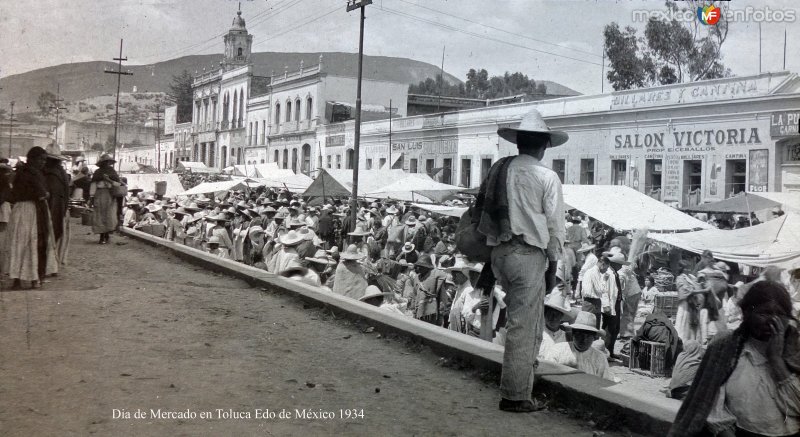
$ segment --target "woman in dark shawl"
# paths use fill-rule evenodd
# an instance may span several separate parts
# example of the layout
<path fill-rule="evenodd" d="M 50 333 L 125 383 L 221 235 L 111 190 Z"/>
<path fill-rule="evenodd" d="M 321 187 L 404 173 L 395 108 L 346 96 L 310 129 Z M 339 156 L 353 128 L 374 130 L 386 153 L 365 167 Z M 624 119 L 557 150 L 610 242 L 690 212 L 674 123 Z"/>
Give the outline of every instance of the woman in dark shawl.
<path fill-rule="evenodd" d="M 19 288 L 22 281 L 30 281 L 32 288 L 38 288 L 46 275 L 57 273 L 57 262 L 55 256 L 54 244 L 47 200 L 49 196 L 42 171 L 47 153 L 42 147 L 32 147 L 27 154 L 27 163 L 18 165 L 9 201 L 14 204 L 9 222 L 10 269 L 9 274 L 15 288 Z"/>
<path fill-rule="evenodd" d="M 116 162 L 111 155 L 106 153 L 100 156 L 97 163 L 98 169 L 93 173 L 90 191 L 90 202 L 93 206 L 94 210 L 93 223 L 92 227 L 94 233 L 100 234 L 100 244 L 108 244 L 111 232 L 116 230 L 119 216 L 117 199 L 113 196 L 112 191 L 113 187 L 122 185 L 121 179 L 117 173 L 113 168 L 113 164 Z"/>
<path fill-rule="evenodd" d="M 68 223 L 66 220 L 69 196 L 69 191 L 70 179 L 62 164 L 62 159 L 58 156 L 48 154 L 43 172 L 49 197 L 48 202 L 53 231 L 53 235 L 57 250 L 57 257 L 60 263 L 64 264 L 66 260 L 67 246 L 69 241 L 68 228 Z"/>

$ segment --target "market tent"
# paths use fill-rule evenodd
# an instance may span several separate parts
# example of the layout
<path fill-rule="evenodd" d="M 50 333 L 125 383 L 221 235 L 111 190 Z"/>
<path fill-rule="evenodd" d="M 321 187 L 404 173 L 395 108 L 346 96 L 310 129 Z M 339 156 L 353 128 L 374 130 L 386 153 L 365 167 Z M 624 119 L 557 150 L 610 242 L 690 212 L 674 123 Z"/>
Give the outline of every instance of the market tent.
<path fill-rule="evenodd" d="M 123 173 L 119 176 L 127 178 L 128 183 L 128 187 L 137 186 L 147 192 L 155 192 L 155 182 L 162 181 L 166 182 L 166 196 L 173 198 L 178 195 L 180 195 L 185 191 L 178 174 L 173 173 L 161 174 L 139 174 Z"/>
<path fill-rule="evenodd" d="M 180 173 L 188 171 L 195 173 L 219 173 L 218 169 L 207 167 L 203 162 L 179 161 L 176 167 L 176 172 Z"/>
<path fill-rule="evenodd" d="M 388 198 L 402 200 L 413 201 L 423 197 L 435 202 L 439 202 L 445 197 L 463 190 L 463 188 L 438 182 L 433 179 L 428 175 L 415 173 L 409 173 L 403 179 L 390 183 L 372 191 L 364 191 L 364 197 L 375 198 Z"/>
<path fill-rule="evenodd" d="M 249 178 L 258 182 L 257 186 L 265 186 L 271 188 L 286 188 L 292 192 L 302 192 L 309 188 L 313 181 L 311 178 L 303 174 L 295 174 L 290 170 L 279 170 L 278 172 L 274 172 L 270 177 L 262 178 Z"/>
<path fill-rule="evenodd" d="M 743 193 L 720 201 L 703 204 L 684 209 L 693 212 L 720 213 L 747 214 L 773 208 L 780 205 L 780 203 L 754 193 Z"/>
<path fill-rule="evenodd" d="M 789 269 L 800 268 L 800 214 L 794 213 L 788 213 L 780 217 L 761 224 L 749 227 L 731 230 L 724 230 L 714 229 L 676 234 L 649 234 L 650 238 L 696 253 L 701 253 L 705 250 L 710 250 L 716 259 L 762 267 L 773 265 Z"/>
<path fill-rule="evenodd" d="M 624 231 L 647 228 L 651 232 L 682 232 L 709 229 L 713 226 L 688 215 L 627 186 L 609 185 L 563 185 L 563 194 L 565 207 L 576 209 L 617 230 Z"/>
<path fill-rule="evenodd" d="M 319 173 L 314 181 L 302 195 L 306 197 L 346 197 L 351 195 L 352 185 L 353 170 L 329 169 L 320 169 Z M 359 196 L 363 196 L 363 194 L 377 189 L 381 186 L 391 183 L 404 178 L 408 174 L 401 170 L 396 168 L 391 170 L 359 170 Z"/>
<path fill-rule="evenodd" d="M 413 203 L 412 206 L 420 209 L 425 210 L 430 212 L 447 216 L 460 218 L 468 208 L 466 207 L 458 207 L 441 205 L 429 204 L 423 204 Z"/>
<path fill-rule="evenodd" d="M 273 174 L 280 169 L 276 163 L 273 162 L 269 163 L 252 165 L 256 172 L 256 177 L 261 178 L 269 178 L 271 174 Z"/>
<path fill-rule="evenodd" d="M 184 192 L 180 193 L 180 195 L 186 196 L 212 193 L 217 194 L 226 192 L 232 190 L 244 190 L 248 188 L 253 188 L 258 186 L 258 181 L 251 178 L 241 178 L 228 181 L 212 182 L 208 182 L 202 183 Z"/>
<path fill-rule="evenodd" d="M 780 203 L 781 207 L 785 211 L 791 211 L 800 213 L 800 192 L 765 192 L 756 194 L 759 196 Z"/>

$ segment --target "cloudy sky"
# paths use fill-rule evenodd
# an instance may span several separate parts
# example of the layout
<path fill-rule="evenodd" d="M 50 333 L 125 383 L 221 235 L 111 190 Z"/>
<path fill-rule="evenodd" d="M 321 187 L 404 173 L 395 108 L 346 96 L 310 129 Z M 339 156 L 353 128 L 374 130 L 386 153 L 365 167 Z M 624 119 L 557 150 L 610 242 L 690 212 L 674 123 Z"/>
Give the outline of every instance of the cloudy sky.
<path fill-rule="evenodd" d="M 406 57 L 439 65 L 445 47 L 445 70 L 461 78 L 470 67 L 486 68 L 492 75 L 507 71 L 521 71 L 536 79 L 553 80 L 584 93 L 600 93 L 603 26 L 612 21 L 641 28 L 644 24 L 631 22 L 634 9 L 664 10 L 663 1 L 405 0 L 375 0 L 367 10 L 365 54 Z M 227 31 L 238 7 L 238 0 L 33 0 L 27 2 L 0 0 L 0 75 L 5 76 L 62 63 L 96 60 L 109 60 L 117 55 L 119 38 L 125 38 L 125 53 L 131 64 L 147 64 L 186 55 L 222 53 L 223 44 L 220 35 Z M 254 37 L 254 51 L 285 51 L 290 52 L 337 51 L 356 52 L 358 44 L 358 12 L 346 13 L 344 0 L 244 0 L 241 7 L 250 32 Z M 730 4 L 734 10 L 748 7 L 793 10 L 798 19 L 788 22 L 762 24 L 762 71 L 781 70 L 783 65 L 783 37 L 786 29 L 790 44 L 800 38 L 800 7 L 795 0 L 765 1 L 735 0 Z M 737 75 L 758 73 L 758 23 L 751 21 L 732 24 L 728 39 L 723 48 L 724 62 Z M 790 45 L 785 67 L 800 72 L 800 51 Z"/>

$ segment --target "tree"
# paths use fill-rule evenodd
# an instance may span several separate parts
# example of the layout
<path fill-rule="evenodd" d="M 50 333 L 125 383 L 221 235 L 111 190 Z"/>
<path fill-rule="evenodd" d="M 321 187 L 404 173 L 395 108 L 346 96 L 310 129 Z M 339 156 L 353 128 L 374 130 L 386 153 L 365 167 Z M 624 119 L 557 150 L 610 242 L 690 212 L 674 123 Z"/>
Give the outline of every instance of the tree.
<path fill-rule="evenodd" d="M 727 38 L 728 26 L 725 12 L 721 10 L 721 17 L 715 25 L 706 25 L 695 19 L 689 24 L 680 22 L 674 18 L 676 12 L 690 13 L 703 5 L 701 1 L 689 0 L 686 7 L 679 8 L 675 2 L 666 2 L 669 19 L 658 19 L 652 16 L 645 27 L 644 38 L 637 38 L 635 28 L 627 27 L 621 32 L 617 23 L 613 22 L 604 28 L 605 50 L 611 64 L 607 77 L 615 90 L 628 89 L 657 84 L 681 83 L 729 76 L 731 72 L 721 62 L 721 47 Z"/>
<path fill-rule="evenodd" d="M 170 87 L 169 97 L 177 104 L 177 123 L 183 123 L 192 121 L 193 101 L 193 94 L 192 87 L 193 77 L 186 69 L 180 74 L 174 76 Z"/>
<path fill-rule="evenodd" d="M 50 114 L 54 105 L 56 97 L 53 93 L 47 91 L 40 94 L 37 100 L 37 104 L 39 111 L 42 116 L 46 116 Z"/>
<path fill-rule="evenodd" d="M 511 73 L 507 72 L 503 75 L 490 77 L 486 69 L 477 70 L 473 68 L 468 71 L 466 76 L 467 80 L 464 84 L 452 85 L 442 81 L 441 75 L 436 75 L 435 79 L 429 78 L 409 87 L 409 94 L 438 95 L 456 97 L 482 99 L 487 99 L 512 96 L 522 94 L 546 94 L 546 85 L 538 84 L 526 75 L 519 72 Z"/>
<path fill-rule="evenodd" d="M 101 143 L 97 142 L 95 143 L 93 143 L 90 148 L 93 151 L 100 151 L 100 152 L 104 151 L 104 147 Z"/>

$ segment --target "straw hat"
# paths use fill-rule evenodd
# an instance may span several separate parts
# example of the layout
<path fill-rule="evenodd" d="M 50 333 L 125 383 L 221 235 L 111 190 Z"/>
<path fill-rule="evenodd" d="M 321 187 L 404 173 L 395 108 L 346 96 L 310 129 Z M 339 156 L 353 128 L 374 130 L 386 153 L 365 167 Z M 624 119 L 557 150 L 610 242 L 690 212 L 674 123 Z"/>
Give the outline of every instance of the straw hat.
<path fill-rule="evenodd" d="M 627 260 L 624 254 L 620 248 L 616 247 L 612 247 L 608 252 L 603 252 L 603 256 L 607 259 L 609 263 L 613 263 L 622 265 L 626 265 L 631 264 Z"/>
<path fill-rule="evenodd" d="M 134 198 L 126 203 L 127 206 L 140 206 L 139 200 Z"/>
<path fill-rule="evenodd" d="M 286 225 L 290 228 L 298 227 L 298 228 L 306 225 L 306 223 L 296 218 L 292 218 Z"/>
<path fill-rule="evenodd" d="M 329 258 L 328 253 L 324 250 L 318 250 L 313 257 L 306 258 L 307 261 L 313 262 L 318 264 L 329 265 L 337 264 L 333 259 Z"/>
<path fill-rule="evenodd" d="M 408 225 L 412 226 L 417 224 L 418 222 L 416 218 L 413 215 L 409 217 L 405 223 L 407 225 Z"/>
<path fill-rule="evenodd" d="M 306 227 L 305 227 L 298 230 L 297 231 L 303 238 L 304 241 L 313 241 L 316 236 L 316 234 L 310 229 Z"/>
<path fill-rule="evenodd" d="M 409 242 L 406 242 L 402 248 L 402 253 L 410 253 L 414 251 L 415 249 L 415 245 Z"/>
<path fill-rule="evenodd" d="M 581 247 L 577 249 L 578 254 L 579 253 L 584 253 L 594 249 L 596 246 L 595 244 L 591 244 L 584 242 L 581 245 Z"/>
<path fill-rule="evenodd" d="M 211 236 L 208 240 L 208 244 L 215 244 L 219 245 L 221 242 L 220 238 L 216 236 Z"/>
<path fill-rule="evenodd" d="M 361 260 L 366 256 L 359 252 L 356 245 L 352 244 L 347 247 L 345 251 L 340 253 L 340 258 L 344 260 Z"/>
<path fill-rule="evenodd" d="M 365 293 L 362 297 L 359 298 L 359 301 L 365 301 L 369 299 L 381 296 L 385 296 L 389 293 L 383 293 L 377 286 L 371 285 L 366 288 Z"/>
<path fill-rule="evenodd" d="M 279 210 L 273 218 L 276 220 L 283 220 L 287 218 L 288 216 L 289 215 L 284 212 L 280 211 Z"/>
<path fill-rule="evenodd" d="M 206 195 L 201 195 L 194 200 L 198 203 L 210 203 L 212 200 L 206 197 L 204 196 Z"/>
<path fill-rule="evenodd" d="M 152 213 L 154 213 L 162 209 L 162 206 L 160 205 L 155 204 L 151 204 L 147 206 L 146 209 Z"/>
<path fill-rule="evenodd" d="M 96 165 L 100 165 L 102 163 L 107 161 L 111 161 L 112 163 L 116 163 L 116 161 L 112 156 L 111 154 L 105 153 L 101 155 L 100 155 L 96 163 Z"/>
<path fill-rule="evenodd" d="M 294 230 L 291 230 L 279 238 L 279 242 L 285 246 L 295 246 L 301 243 L 304 239 L 301 234 Z"/>
<path fill-rule="evenodd" d="M 144 191 L 144 190 L 137 185 L 133 185 L 128 188 L 128 192 L 136 193 Z"/>
<path fill-rule="evenodd" d="M 388 214 L 392 214 L 392 215 L 400 213 L 399 212 L 399 211 L 393 204 L 392 206 L 386 209 L 385 213 Z"/>
<path fill-rule="evenodd" d="M 221 221 L 226 222 L 230 220 L 223 214 L 221 213 L 219 214 L 207 217 L 208 220 L 215 221 Z"/>
<path fill-rule="evenodd" d="M 595 327 L 596 323 L 596 318 L 595 314 L 589 312 L 583 311 L 578 312 L 578 313 L 574 323 L 567 323 L 563 324 L 574 330 L 572 331 L 578 330 L 587 331 L 597 333 L 598 329 Z"/>
<path fill-rule="evenodd" d="M 248 235 L 251 239 L 260 234 L 262 235 L 266 232 L 265 231 L 261 226 L 253 226 L 248 229 Z"/>
<path fill-rule="evenodd" d="M 366 230 L 359 226 L 352 232 L 348 233 L 348 235 L 353 236 L 364 236 L 371 235 L 371 232 Z"/>
<path fill-rule="evenodd" d="M 473 267 L 473 264 L 468 262 L 464 257 L 458 256 L 455 259 L 455 263 L 452 267 L 447 267 L 445 270 L 449 272 L 461 272 L 465 274 Z"/>
<path fill-rule="evenodd" d="M 555 147 L 565 143 L 569 137 L 567 133 L 562 131 L 555 131 L 550 129 L 537 109 L 533 109 L 523 117 L 518 127 L 514 128 L 507 127 L 498 129 L 497 134 L 507 141 L 517 145 L 517 132 L 539 133 L 548 134 L 550 137 L 550 146 Z"/>
<path fill-rule="evenodd" d="M 192 202 L 185 206 L 184 205 L 184 209 L 188 211 L 195 212 L 202 210 L 195 202 Z"/>
<path fill-rule="evenodd" d="M 565 315 L 570 315 L 570 312 L 568 308 L 563 307 L 564 299 L 560 292 L 554 292 L 547 296 L 544 304 L 545 306 L 559 311 Z"/>

